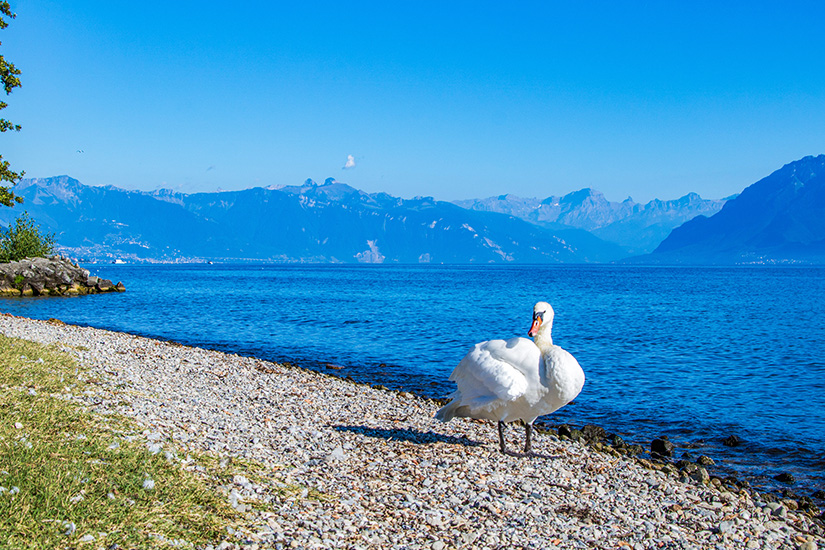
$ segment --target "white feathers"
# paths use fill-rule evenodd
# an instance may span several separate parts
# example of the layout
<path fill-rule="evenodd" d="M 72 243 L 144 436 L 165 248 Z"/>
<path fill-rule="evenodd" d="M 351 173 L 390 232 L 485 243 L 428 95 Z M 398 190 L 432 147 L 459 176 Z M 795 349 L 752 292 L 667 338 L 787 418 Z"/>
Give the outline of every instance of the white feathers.
<path fill-rule="evenodd" d="M 582 389 L 584 382 L 584 373 L 575 358 L 560 347 L 553 345 L 551 335 L 553 314 L 549 305 L 541 302 L 535 307 L 543 312 L 545 320 L 538 329 L 534 342 L 524 338 L 485 341 L 475 345 L 454 370 L 449 380 L 457 383 L 457 390 L 451 395 L 452 401 L 437 412 L 436 418 L 446 422 L 456 416 L 486 419 L 507 422 L 521 420 L 530 425 L 538 416 L 549 414 L 573 400 Z"/>

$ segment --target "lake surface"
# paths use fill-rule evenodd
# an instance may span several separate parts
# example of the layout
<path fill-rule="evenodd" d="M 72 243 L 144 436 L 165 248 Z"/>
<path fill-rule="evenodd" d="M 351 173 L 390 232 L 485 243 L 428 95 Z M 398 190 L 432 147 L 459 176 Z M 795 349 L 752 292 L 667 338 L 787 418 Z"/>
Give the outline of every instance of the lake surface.
<path fill-rule="evenodd" d="M 0 311 L 38 319 L 55 317 L 69 323 L 99 327 L 296 364 L 432 397 L 444 397 L 454 389 L 448 375 L 474 342 L 527 335 L 534 302 L 547 300 L 555 307 L 554 342 L 571 352 L 583 367 L 588 381 L 577 401 L 546 419 L 549 423 L 597 424 L 647 448 L 650 440 L 661 435 L 690 448 L 691 455 L 708 454 L 726 471 L 744 477 L 757 487 L 783 488 L 772 476 L 789 471 L 798 479 L 792 490 L 803 496 L 825 487 L 825 327 L 820 316 L 825 309 L 825 268 L 781 267 L 688 268 L 603 266 L 394 266 L 175 265 L 143 266 L 87 266 L 93 273 L 126 284 L 126 293 L 66 298 L 0 298 Z M 724 447 L 720 441 L 733 433 L 746 442 L 739 448 Z"/>

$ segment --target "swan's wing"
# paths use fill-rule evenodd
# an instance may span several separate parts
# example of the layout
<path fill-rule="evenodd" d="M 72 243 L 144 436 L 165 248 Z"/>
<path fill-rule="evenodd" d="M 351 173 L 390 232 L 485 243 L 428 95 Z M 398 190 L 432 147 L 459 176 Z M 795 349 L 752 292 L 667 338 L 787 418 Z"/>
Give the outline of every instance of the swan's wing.
<path fill-rule="evenodd" d="M 512 401 L 523 395 L 528 390 L 528 381 L 524 374 L 530 369 L 538 369 L 541 361 L 541 353 L 532 341 L 522 338 L 515 338 L 508 340 L 493 340 L 476 344 L 473 348 L 462 360 L 452 373 L 450 380 L 456 382 L 461 403 L 472 408 L 480 408 L 497 400 Z"/>
<path fill-rule="evenodd" d="M 578 362 L 570 353 L 558 346 L 553 346 L 545 352 L 543 359 L 543 368 L 541 373 L 542 385 L 548 388 L 557 408 L 569 403 L 579 394 L 583 387 L 585 380 L 584 372 Z"/>

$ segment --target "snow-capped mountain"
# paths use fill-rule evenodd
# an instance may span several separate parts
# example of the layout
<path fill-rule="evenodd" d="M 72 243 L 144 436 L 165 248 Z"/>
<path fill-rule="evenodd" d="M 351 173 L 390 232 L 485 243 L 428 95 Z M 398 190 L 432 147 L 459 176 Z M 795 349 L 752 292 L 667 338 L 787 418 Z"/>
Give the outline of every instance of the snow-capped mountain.
<path fill-rule="evenodd" d="M 472 210 L 505 213 L 548 228 L 572 227 L 585 230 L 602 239 L 622 246 L 630 254 L 640 254 L 650 252 L 676 227 L 698 215 L 710 216 L 718 212 L 729 198 L 717 200 L 702 199 L 697 193 L 691 193 L 679 199 L 666 201 L 656 199 L 644 204 L 637 203 L 629 197 L 621 202 L 609 202 L 600 191 L 586 188 L 560 197 L 551 196 L 542 200 L 534 198 L 523 198 L 508 194 L 490 198 L 455 201 L 458 205 Z"/>

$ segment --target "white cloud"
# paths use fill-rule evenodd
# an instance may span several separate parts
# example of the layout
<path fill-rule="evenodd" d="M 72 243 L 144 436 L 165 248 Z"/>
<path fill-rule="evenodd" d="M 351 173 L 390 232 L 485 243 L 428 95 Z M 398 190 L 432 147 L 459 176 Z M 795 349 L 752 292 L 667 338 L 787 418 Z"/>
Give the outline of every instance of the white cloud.
<path fill-rule="evenodd" d="M 345 164 L 342 169 L 348 169 L 353 168 L 356 166 L 355 159 L 353 155 L 347 155 L 347 160 Z"/>

